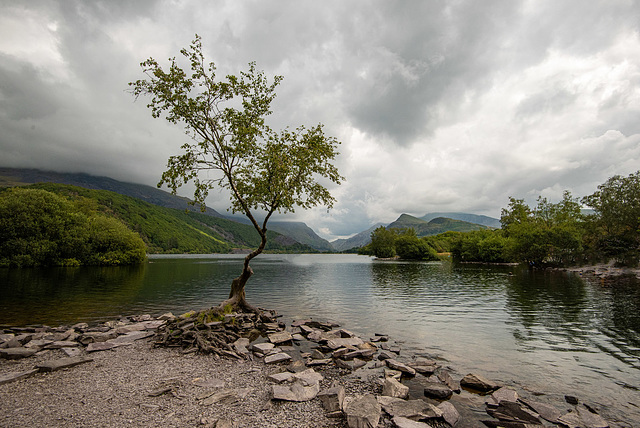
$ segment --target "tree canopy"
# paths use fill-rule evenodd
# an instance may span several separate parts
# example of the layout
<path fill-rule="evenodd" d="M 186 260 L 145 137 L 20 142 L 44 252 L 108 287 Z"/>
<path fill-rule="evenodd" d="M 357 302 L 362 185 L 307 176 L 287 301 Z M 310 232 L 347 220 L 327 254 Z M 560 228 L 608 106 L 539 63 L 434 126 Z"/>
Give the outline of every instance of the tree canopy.
<path fill-rule="evenodd" d="M 249 264 L 251 259 L 261 253 L 267 242 L 267 224 L 273 213 L 293 212 L 297 206 L 305 209 L 320 205 L 331 208 L 335 200 L 322 182 L 340 184 L 342 178 L 333 164 L 339 142 L 334 138 L 325 135 L 321 124 L 308 128 L 303 126 L 276 131 L 267 126 L 265 119 L 272 113 L 271 104 L 276 96 L 275 88 L 282 82 L 282 76 L 275 76 L 272 82 L 250 62 L 248 70 L 218 80 L 214 63 L 205 61 L 200 37 L 196 36 L 190 47 L 179 51 L 189 64 L 189 70 L 182 69 L 175 57 L 170 59 L 167 71 L 152 57 L 140 64 L 147 78 L 131 82 L 132 92 L 136 97 L 143 95 L 151 98 L 148 105 L 154 118 L 164 117 L 170 123 L 183 124 L 192 141 L 181 146 L 182 153 L 170 157 L 159 185 L 167 184 L 174 194 L 184 184 L 192 182 L 195 188 L 193 200 L 203 206 L 210 190 L 216 188 L 229 190 L 231 210 L 245 214 L 261 238 L 261 244 L 246 257 L 242 274 L 233 283 L 229 303 L 248 307 L 244 298 L 244 285 L 252 273 Z M 255 215 L 259 210 L 265 216 L 260 223 Z"/>

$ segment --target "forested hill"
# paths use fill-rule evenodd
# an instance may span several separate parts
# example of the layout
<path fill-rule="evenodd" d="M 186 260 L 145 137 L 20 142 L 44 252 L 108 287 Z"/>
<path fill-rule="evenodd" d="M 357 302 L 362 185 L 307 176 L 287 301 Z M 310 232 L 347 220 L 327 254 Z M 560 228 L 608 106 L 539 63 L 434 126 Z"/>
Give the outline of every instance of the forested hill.
<path fill-rule="evenodd" d="M 466 213 L 454 212 L 437 212 L 435 213 L 429 213 L 419 218 L 428 222 L 439 217 L 451 219 L 455 220 L 459 220 L 470 223 L 477 224 L 497 229 L 502 227 L 499 219 L 483 215 L 479 215 Z"/>
<path fill-rule="evenodd" d="M 161 207 L 138 199 L 106 190 L 97 190 L 56 183 L 37 183 L 26 187 L 42 189 L 63 196 L 81 206 L 89 206 L 91 209 L 119 219 L 142 238 L 146 245 L 149 253 L 197 253 L 201 254 L 216 253 L 228 253 L 236 249 L 254 249 L 259 245 L 260 237 L 251 226 L 235 222 L 227 219 L 195 212 L 187 212 L 183 209 Z M 310 247 L 273 231 L 269 231 L 266 251 L 271 252 L 304 253 L 317 251 Z"/>
<path fill-rule="evenodd" d="M 489 229 L 486 226 L 448 218 L 440 217 L 435 218 L 430 221 L 426 221 L 416 217 L 406 214 L 402 214 L 397 220 L 387 226 L 387 228 L 412 228 L 415 230 L 417 237 L 435 235 L 449 231 L 467 232 L 471 231 Z"/>
<path fill-rule="evenodd" d="M 100 177 L 82 173 L 63 173 L 30 169 L 5 168 L 0 166 L 0 186 L 17 186 L 38 183 L 53 183 L 66 184 L 94 190 L 106 190 L 138 199 L 159 206 L 200 212 L 200 208 L 189 204 L 189 200 L 150 186 L 119 181 L 108 177 Z M 207 208 L 205 214 L 212 216 L 224 218 L 224 216 L 211 208 Z"/>

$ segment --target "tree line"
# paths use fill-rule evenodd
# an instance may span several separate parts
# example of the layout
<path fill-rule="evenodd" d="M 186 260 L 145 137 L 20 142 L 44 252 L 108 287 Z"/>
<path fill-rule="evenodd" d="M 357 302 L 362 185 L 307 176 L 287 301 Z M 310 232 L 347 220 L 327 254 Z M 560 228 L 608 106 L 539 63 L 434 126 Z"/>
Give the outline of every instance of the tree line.
<path fill-rule="evenodd" d="M 9 188 L 0 192 L 0 267 L 70 266 L 89 265 L 120 265 L 140 263 L 146 259 L 146 245 L 140 237 L 117 218 L 99 213 L 91 200 L 80 198 L 74 201 L 43 189 Z"/>
<path fill-rule="evenodd" d="M 532 266 L 563 266 L 612 261 L 627 266 L 636 266 L 640 259 L 640 170 L 625 177 L 617 174 L 598 186 L 597 192 L 579 199 L 566 190 L 561 201 L 554 203 L 543 197 L 539 197 L 535 206 L 531 207 L 522 199 L 510 197 L 508 207 L 501 209 L 501 229 L 466 232 L 450 232 L 432 237 L 418 238 L 413 231 L 378 228 L 372 234 L 372 243 L 360 250 L 364 254 L 371 254 L 381 258 L 398 257 L 403 259 L 424 260 L 433 260 L 436 252 L 449 251 L 455 260 L 469 262 L 502 263 L 509 262 L 526 263 Z"/>

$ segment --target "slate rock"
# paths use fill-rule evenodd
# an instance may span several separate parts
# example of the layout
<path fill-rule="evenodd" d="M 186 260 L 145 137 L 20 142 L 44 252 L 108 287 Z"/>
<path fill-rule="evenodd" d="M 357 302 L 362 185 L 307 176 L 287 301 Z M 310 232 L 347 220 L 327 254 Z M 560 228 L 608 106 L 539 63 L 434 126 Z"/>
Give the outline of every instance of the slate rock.
<path fill-rule="evenodd" d="M 422 422 L 416 421 L 405 417 L 395 416 L 392 420 L 396 428 L 432 428 L 432 425 Z"/>
<path fill-rule="evenodd" d="M 453 392 L 448 386 L 442 383 L 436 382 L 427 382 L 423 385 L 424 387 L 424 395 L 428 397 L 442 400 L 447 399 L 452 396 Z"/>
<path fill-rule="evenodd" d="M 607 428 L 611 425 L 600 416 L 590 411 L 583 405 L 580 405 L 566 414 L 558 418 L 558 422 L 569 428 Z"/>
<path fill-rule="evenodd" d="M 487 405 L 491 405 L 495 406 L 499 405 L 501 401 L 517 402 L 519 398 L 518 392 L 511 388 L 507 387 L 502 387 L 497 390 L 493 392 L 486 402 Z"/>
<path fill-rule="evenodd" d="M 290 381 L 294 375 L 294 373 L 287 371 L 283 372 L 270 375 L 266 378 L 269 380 L 275 382 L 279 384 Z"/>
<path fill-rule="evenodd" d="M 386 359 L 385 362 L 389 368 L 403 372 L 403 373 L 411 376 L 415 376 L 416 372 L 414 369 L 405 364 L 398 361 L 394 359 Z"/>
<path fill-rule="evenodd" d="M 524 404 L 537 413 L 543 418 L 548 421 L 553 423 L 557 423 L 558 418 L 564 414 L 554 406 L 546 403 L 536 402 L 538 401 L 520 399 Z"/>
<path fill-rule="evenodd" d="M 4 384 L 27 378 L 40 371 L 37 369 L 30 370 L 18 372 L 11 372 L 0 375 L 0 385 Z"/>
<path fill-rule="evenodd" d="M 421 419 L 428 419 L 442 417 L 442 411 L 430 403 L 420 399 L 416 399 L 414 400 L 402 400 L 389 402 L 390 404 L 383 406 L 385 411 L 391 416 L 394 417 L 398 416 L 416 420 Z"/>
<path fill-rule="evenodd" d="M 443 383 L 449 387 L 452 391 L 456 393 L 460 393 L 461 392 L 461 388 L 459 383 L 454 380 L 451 376 L 448 370 L 440 370 L 437 375 L 438 379 Z"/>
<path fill-rule="evenodd" d="M 13 347 L 11 348 L 0 349 L 0 358 L 8 359 L 12 360 L 26 358 L 34 355 L 37 351 L 37 349 L 33 349 L 21 347 Z"/>
<path fill-rule="evenodd" d="M 108 340 L 108 342 L 119 344 L 128 343 L 132 343 L 137 340 L 143 339 L 154 335 L 154 333 L 146 331 L 134 331 L 129 333 L 128 333 L 113 339 Z"/>
<path fill-rule="evenodd" d="M 276 345 L 278 344 L 285 343 L 292 340 L 292 336 L 289 332 L 283 331 L 284 332 L 280 332 L 269 334 L 268 337 L 269 341 L 272 343 Z"/>
<path fill-rule="evenodd" d="M 526 408 L 523 408 L 519 403 L 507 401 L 501 401 L 497 408 L 493 409 L 487 409 L 487 413 L 493 417 L 502 421 L 508 421 L 538 424 L 542 424 L 536 414 Z"/>
<path fill-rule="evenodd" d="M 73 357 L 63 358 L 42 363 L 36 366 L 41 372 L 50 372 L 60 370 L 60 369 L 72 367 L 81 364 L 93 361 L 93 358 L 82 357 Z"/>
<path fill-rule="evenodd" d="M 287 385 L 272 385 L 272 398 L 275 400 L 279 400 L 299 402 L 309 401 L 315 398 L 318 394 L 320 390 L 319 382 L 323 377 L 312 369 L 307 369 L 306 371 L 299 373 L 293 374 L 291 384 Z"/>
<path fill-rule="evenodd" d="M 269 351 L 275 347 L 275 345 L 271 343 L 261 343 L 257 344 L 254 344 L 250 346 L 251 350 L 264 354 L 268 353 Z"/>
<path fill-rule="evenodd" d="M 365 366 L 367 363 L 363 360 L 356 358 L 352 359 L 354 360 L 347 361 L 340 359 L 335 360 L 335 364 L 340 368 L 341 368 L 353 371 L 357 370 L 357 369 Z"/>
<path fill-rule="evenodd" d="M 288 361 L 289 361 L 293 358 L 290 355 L 282 352 L 279 353 L 278 353 L 266 356 L 264 362 L 267 364 L 273 364 Z"/>
<path fill-rule="evenodd" d="M 97 342 L 93 343 L 90 343 L 86 348 L 86 352 L 90 353 L 91 352 L 95 352 L 109 350 L 118 347 L 119 345 L 115 343 L 107 342 Z"/>
<path fill-rule="evenodd" d="M 442 417 L 449 425 L 453 427 L 460 421 L 461 417 L 460 413 L 458 411 L 452 403 L 448 401 L 441 402 L 437 407 L 442 413 Z"/>
<path fill-rule="evenodd" d="M 382 395 L 385 396 L 395 397 L 405 399 L 409 394 L 409 386 L 404 385 L 393 377 L 389 377 L 384 379 L 382 391 Z"/>
<path fill-rule="evenodd" d="M 373 428 L 377 427 L 381 416 L 381 406 L 373 395 L 368 394 L 361 397 L 356 398 L 349 403 L 344 410 L 348 425 L 351 428 Z"/>
<path fill-rule="evenodd" d="M 343 406 L 345 395 L 345 391 L 344 387 L 340 386 L 336 386 L 326 390 L 322 391 L 318 394 L 318 397 L 321 401 L 324 408 L 327 412 L 334 412 L 341 411 Z"/>
<path fill-rule="evenodd" d="M 499 389 L 500 385 L 488 380 L 481 376 L 476 374 L 467 374 L 460 382 L 461 386 L 468 388 L 475 391 L 482 392 L 489 392 Z"/>

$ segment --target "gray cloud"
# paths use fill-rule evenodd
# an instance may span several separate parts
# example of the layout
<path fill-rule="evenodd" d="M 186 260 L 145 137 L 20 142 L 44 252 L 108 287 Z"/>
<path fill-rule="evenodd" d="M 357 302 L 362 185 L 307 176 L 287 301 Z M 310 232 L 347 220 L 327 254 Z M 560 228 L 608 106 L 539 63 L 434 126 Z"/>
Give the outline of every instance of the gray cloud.
<path fill-rule="evenodd" d="M 270 121 L 275 128 L 324 123 L 326 132 L 343 141 L 338 165 L 348 181 L 332 190 L 339 201 L 330 213 L 320 209 L 300 212 L 286 218 L 304 221 L 328 237 L 354 234 L 377 222 L 391 222 L 404 211 L 418 216 L 430 211 L 467 211 L 496 216 L 511 196 L 533 198 L 540 194 L 553 198 L 567 188 L 582 197 L 613 174 L 627 174 L 639 169 L 640 107 L 640 5 L 638 1 L 497 1 L 411 2 L 389 1 L 270 2 L 76 1 L 0 1 L 0 165 L 88 172 L 155 185 L 167 160 L 187 138 L 182 129 L 151 118 L 143 99 L 134 102 L 126 83 L 143 77 L 138 63 L 151 56 L 165 62 L 200 33 L 207 56 L 217 64 L 219 77 L 244 69 L 251 60 L 269 75 L 284 74 Z M 229 197 L 214 191 L 208 203 L 224 212 Z"/>

